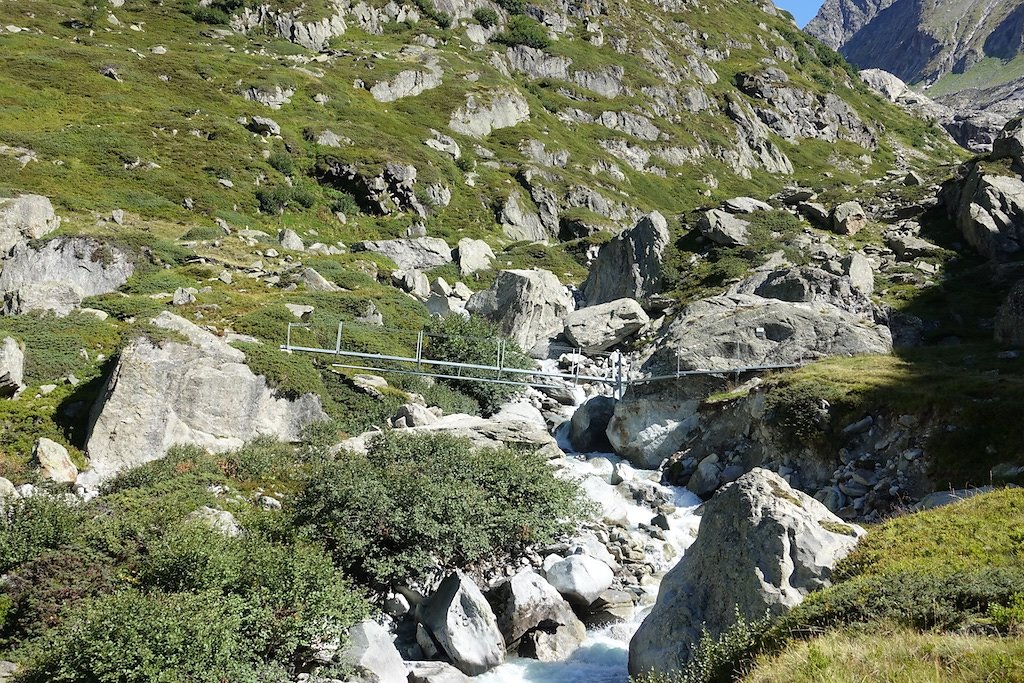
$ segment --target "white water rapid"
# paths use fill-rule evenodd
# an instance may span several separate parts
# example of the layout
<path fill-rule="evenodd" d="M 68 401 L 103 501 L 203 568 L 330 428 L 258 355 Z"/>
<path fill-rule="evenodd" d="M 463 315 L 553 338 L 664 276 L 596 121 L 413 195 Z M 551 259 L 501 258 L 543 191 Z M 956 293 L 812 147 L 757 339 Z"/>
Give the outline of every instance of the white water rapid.
<path fill-rule="evenodd" d="M 606 453 L 575 454 L 568 439 L 568 423 L 564 423 L 555 435 L 561 449 L 567 454 L 564 460 L 557 462 L 567 476 L 577 480 L 598 509 L 598 516 L 625 523 L 630 535 L 643 540 L 646 558 L 656 569 L 655 577 L 643 584 L 647 594 L 630 620 L 588 630 L 587 639 L 566 659 L 555 663 L 511 657 L 503 664 L 473 679 L 481 683 L 626 683 L 628 679 L 628 644 L 653 604 L 661 578 L 678 560 L 695 537 L 700 518 L 695 511 L 701 501 L 685 488 L 665 486 L 657 482 L 658 473 L 632 469 L 617 455 Z M 662 498 L 675 506 L 675 511 L 668 516 L 669 527 L 664 540 L 656 539 L 640 528 L 639 524 L 649 524 L 657 511 L 627 495 L 631 484 L 634 489 L 650 487 Z M 631 480 L 614 487 L 610 482 L 609 464 Z M 574 391 L 577 406 L 566 407 L 566 418 L 587 398 L 581 388 Z"/>

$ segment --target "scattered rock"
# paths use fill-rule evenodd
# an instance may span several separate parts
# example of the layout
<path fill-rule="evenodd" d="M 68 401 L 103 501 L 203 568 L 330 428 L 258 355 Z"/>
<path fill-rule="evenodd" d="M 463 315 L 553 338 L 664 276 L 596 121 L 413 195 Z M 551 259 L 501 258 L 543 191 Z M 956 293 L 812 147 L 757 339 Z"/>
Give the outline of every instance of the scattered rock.
<path fill-rule="evenodd" d="M 387 630 L 375 622 L 366 620 L 351 627 L 348 632 L 344 648 L 339 654 L 338 659 L 345 667 L 353 669 L 353 676 L 347 680 L 365 683 L 407 683 L 408 672 L 406 665 L 394 644 L 391 636 Z"/>
<path fill-rule="evenodd" d="M 278 242 L 283 248 L 292 251 L 302 252 L 306 249 L 303 241 L 296 232 L 290 229 L 284 229 L 278 233 Z"/>
<path fill-rule="evenodd" d="M 862 206 L 858 202 L 850 201 L 839 205 L 833 210 L 831 218 L 833 231 L 841 235 L 853 235 L 867 225 L 867 215 Z"/>
<path fill-rule="evenodd" d="M 0 397 L 10 397 L 15 395 L 24 388 L 24 352 L 20 344 L 14 339 L 6 336 L 0 343 Z"/>
<path fill-rule="evenodd" d="M 213 508 L 208 506 L 204 506 L 187 515 L 187 519 L 201 524 L 218 533 L 230 538 L 236 538 L 242 536 L 243 532 L 234 515 L 227 511 Z"/>
<path fill-rule="evenodd" d="M 485 241 L 466 238 L 461 238 L 458 244 L 456 257 L 462 277 L 466 277 L 476 272 L 490 269 L 495 256 L 489 245 Z"/>
<path fill-rule="evenodd" d="M 37 195 L 23 195 L 12 199 L 0 199 L 0 253 L 5 254 L 18 243 L 33 239 L 39 239 L 58 229 L 61 220 L 56 214 L 49 198 Z"/>
<path fill-rule="evenodd" d="M 704 212 L 697 224 L 697 228 L 704 237 L 719 245 L 729 247 L 744 246 L 749 242 L 748 230 L 751 225 L 747 222 L 721 210 L 714 209 Z"/>
<path fill-rule="evenodd" d="M 393 261 L 401 270 L 426 270 L 452 262 L 451 249 L 443 239 L 431 237 L 421 237 L 359 242 L 352 246 L 353 251 L 370 251 L 384 255 Z"/>
<path fill-rule="evenodd" d="M 605 563 L 587 555 L 572 555 L 553 564 L 546 572 L 547 581 L 562 595 L 571 602 L 581 607 L 588 607 L 597 600 L 601 593 L 611 586 L 614 578 L 613 570 Z"/>

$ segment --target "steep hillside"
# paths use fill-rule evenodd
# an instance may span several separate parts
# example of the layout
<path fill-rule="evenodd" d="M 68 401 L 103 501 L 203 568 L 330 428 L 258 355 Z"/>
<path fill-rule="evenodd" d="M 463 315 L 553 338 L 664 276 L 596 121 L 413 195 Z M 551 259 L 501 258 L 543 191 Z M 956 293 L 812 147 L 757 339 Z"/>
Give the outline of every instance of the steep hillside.
<path fill-rule="evenodd" d="M 836 182 L 887 171 L 897 160 L 899 145 L 916 135 L 915 124 L 881 104 L 774 10 L 738 1 L 717 3 L 711 13 L 684 3 L 662 7 L 640 3 L 430 5 L 273 3 L 245 8 L 238 2 L 128 2 L 88 9 L 89 2 L 34 0 L 0 7 L 3 26 L 0 92 L 8 105 L 0 165 L 0 187 L 54 197 L 79 229 L 95 231 L 95 217 L 120 208 L 140 218 L 209 226 L 219 217 L 232 227 L 316 229 L 322 244 L 404 234 L 415 223 L 424 223 L 429 234 L 449 238 L 502 234 L 510 239 L 571 239 L 626 225 L 653 208 L 672 214 L 693 208 L 708 199 L 752 192 L 769 193 L 794 180 L 820 179 L 826 170 L 840 168 Z M 776 101 L 738 83 L 770 66 L 789 82 Z M 163 226 L 166 236 L 179 237 L 188 229 Z"/>
<path fill-rule="evenodd" d="M 997 2 L 986 0 L 948 0 L 924 3 L 911 0 L 826 0 L 817 16 L 806 26 L 806 31 L 842 53 L 850 62 L 863 69 L 874 68 L 886 70 L 911 84 L 924 87 L 929 95 L 964 117 L 975 111 L 985 111 L 993 120 L 986 125 L 995 132 L 1024 107 L 1024 4 L 1016 0 Z"/>

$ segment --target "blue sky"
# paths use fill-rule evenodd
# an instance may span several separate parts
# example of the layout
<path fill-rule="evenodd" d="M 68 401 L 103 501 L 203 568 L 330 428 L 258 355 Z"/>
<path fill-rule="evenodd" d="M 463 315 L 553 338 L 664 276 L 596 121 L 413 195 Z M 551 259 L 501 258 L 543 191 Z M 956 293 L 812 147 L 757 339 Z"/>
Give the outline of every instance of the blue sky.
<path fill-rule="evenodd" d="M 788 11 L 793 14 L 798 24 L 802 27 L 816 14 L 823 0 L 774 0 L 777 6 Z"/>

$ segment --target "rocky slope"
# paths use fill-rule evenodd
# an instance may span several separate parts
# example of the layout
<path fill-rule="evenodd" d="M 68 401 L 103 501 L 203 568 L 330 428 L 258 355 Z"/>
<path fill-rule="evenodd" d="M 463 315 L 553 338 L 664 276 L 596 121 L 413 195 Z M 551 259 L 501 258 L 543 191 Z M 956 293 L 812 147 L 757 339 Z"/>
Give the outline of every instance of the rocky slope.
<path fill-rule="evenodd" d="M 955 126 L 951 132 L 966 146 L 973 140 L 975 145 L 983 147 L 991 143 L 992 136 L 1008 120 L 1024 109 L 1024 81 L 1020 70 L 1024 31 L 1024 4 L 1017 2 L 945 2 L 923 3 L 906 0 L 827 0 L 805 30 L 840 52 L 853 64 L 862 69 L 882 69 L 917 87 L 921 87 L 938 102 L 952 109 L 953 114 L 974 122 L 975 131 L 961 131 Z"/>

